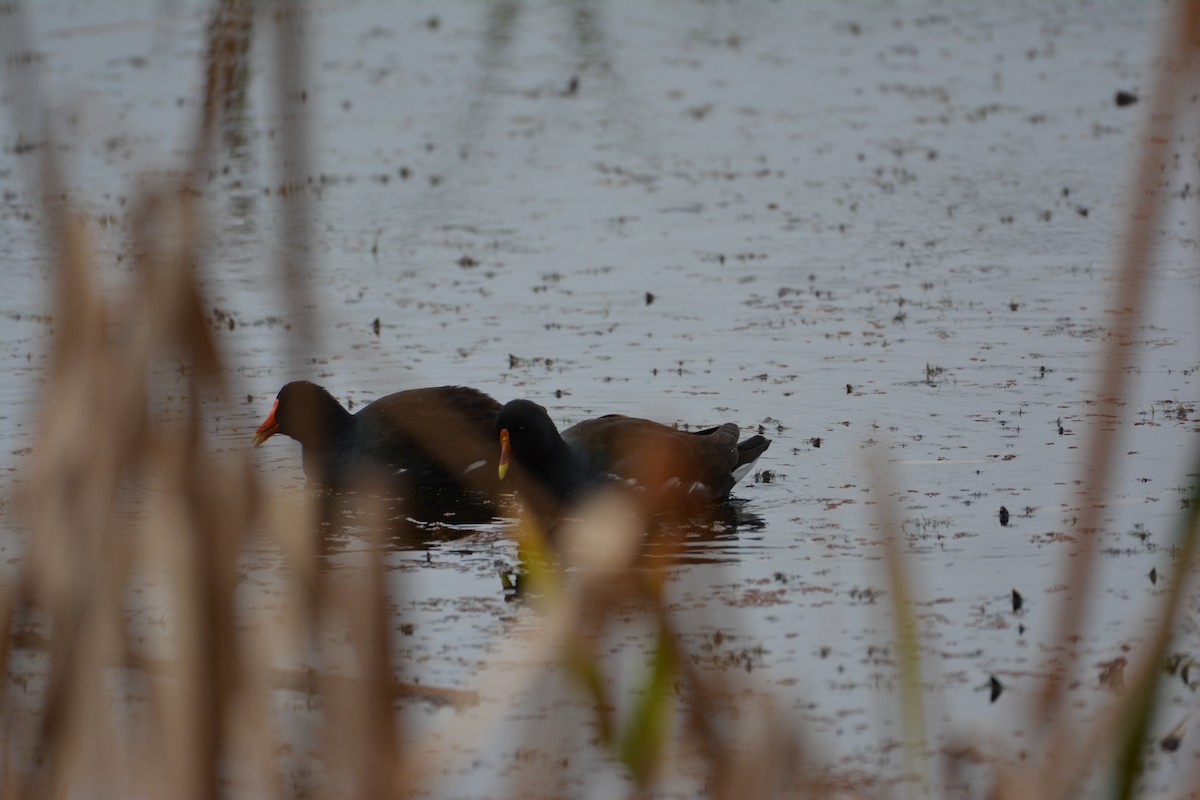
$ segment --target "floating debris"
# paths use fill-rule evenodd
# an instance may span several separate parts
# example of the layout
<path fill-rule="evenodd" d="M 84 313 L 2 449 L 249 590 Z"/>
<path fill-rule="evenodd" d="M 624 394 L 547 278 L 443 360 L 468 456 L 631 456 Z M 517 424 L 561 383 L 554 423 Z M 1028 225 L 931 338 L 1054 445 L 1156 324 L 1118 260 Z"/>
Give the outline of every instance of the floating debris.
<path fill-rule="evenodd" d="M 1193 713 L 1188 713 L 1180 722 L 1179 724 L 1160 740 L 1160 745 L 1163 750 L 1169 752 L 1175 752 L 1180 747 L 1183 738 L 1186 733 L 1191 721 Z"/>
<path fill-rule="evenodd" d="M 1118 90 L 1115 95 L 1115 102 L 1118 107 L 1125 107 L 1137 103 L 1139 98 L 1133 93 L 1122 90 Z"/>
<path fill-rule="evenodd" d="M 548 357 L 523 357 L 509 353 L 509 369 L 519 369 L 530 368 L 538 366 L 544 366 L 547 370 L 552 369 L 555 365 L 555 359 Z"/>
<path fill-rule="evenodd" d="M 1110 661 L 1102 662 L 1097 665 L 1101 668 L 1099 682 L 1101 686 L 1115 693 L 1120 692 L 1124 687 L 1124 670 L 1128 661 L 1125 657 L 1118 657 Z"/>

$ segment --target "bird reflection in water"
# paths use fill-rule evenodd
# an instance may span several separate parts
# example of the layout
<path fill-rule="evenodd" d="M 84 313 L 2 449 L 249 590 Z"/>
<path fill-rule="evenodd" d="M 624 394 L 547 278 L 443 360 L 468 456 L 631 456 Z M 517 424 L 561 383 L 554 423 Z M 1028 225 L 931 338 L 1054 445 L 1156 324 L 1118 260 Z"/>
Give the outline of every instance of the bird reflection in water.
<path fill-rule="evenodd" d="M 352 547 L 370 527 L 382 526 L 383 545 L 392 551 L 417 551 L 428 550 L 500 526 L 494 505 L 488 496 L 479 492 L 458 487 L 414 487 L 397 494 L 382 494 L 361 490 L 333 490 L 317 488 L 318 508 L 319 555 L 330 556 Z"/>

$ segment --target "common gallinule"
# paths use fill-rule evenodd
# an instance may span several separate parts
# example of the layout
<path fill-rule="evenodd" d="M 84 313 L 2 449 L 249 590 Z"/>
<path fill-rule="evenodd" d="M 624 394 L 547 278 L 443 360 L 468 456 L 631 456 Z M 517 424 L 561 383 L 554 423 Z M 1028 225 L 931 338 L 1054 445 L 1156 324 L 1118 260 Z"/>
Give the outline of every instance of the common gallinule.
<path fill-rule="evenodd" d="M 254 447 L 260 445 L 278 432 L 301 442 L 304 471 L 310 481 L 338 488 L 367 477 L 409 487 L 459 485 L 490 491 L 496 488 L 495 420 L 500 404 L 485 393 L 469 387 L 450 386 L 402 391 L 382 397 L 351 414 L 324 388 L 308 381 L 288 382 L 278 393 L 272 410 L 253 436 Z"/>
<path fill-rule="evenodd" d="M 698 431 L 683 431 L 651 421 L 614 414 L 578 423 L 560 434 L 544 407 L 525 399 L 508 402 L 497 415 L 495 426 L 501 445 L 498 473 L 502 481 L 511 468 L 517 481 L 517 490 L 543 521 L 554 520 L 590 489 L 617 479 L 641 487 L 651 511 L 723 501 L 737 482 L 746 475 L 771 442 L 758 434 L 739 443 L 740 428 L 734 422 Z"/>

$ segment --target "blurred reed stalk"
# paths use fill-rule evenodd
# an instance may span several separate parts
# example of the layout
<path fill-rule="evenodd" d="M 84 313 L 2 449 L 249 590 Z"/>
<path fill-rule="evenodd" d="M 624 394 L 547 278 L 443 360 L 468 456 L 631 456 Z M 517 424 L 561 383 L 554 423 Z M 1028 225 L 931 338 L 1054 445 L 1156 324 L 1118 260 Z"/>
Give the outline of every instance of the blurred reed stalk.
<path fill-rule="evenodd" d="M 884 558 L 890 601 L 889 606 L 895 642 L 899 708 L 907 781 L 911 796 L 932 797 L 933 786 L 931 781 L 921 667 L 920 645 L 912 584 L 903 552 L 901 527 L 896 511 L 895 492 L 885 465 L 876 459 L 869 459 L 867 464 L 872 486 L 883 500 L 875 505 L 878 529 L 884 545 Z"/>
<path fill-rule="evenodd" d="M 31 542 L 17 582 L 0 599 L 5 675 L 15 659 L 14 645 L 34 644 L 49 660 L 29 752 L 15 746 L 25 734 L 9 689 L 3 696 L 5 751 L 2 785 L 23 798 L 85 793 L 208 798 L 228 794 L 230 779 L 249 780 L 256 794 L 287 794 L 279 763 L 280 738 L 270 699 L 276 687 L 299 688 L 321 697 L 328 727 L 328 772 L 309 786 L 290 786 L 301 795 L 316 794 L 341 774 L 357 796 L 390 795 L 397 732 L 393 698 L 406 690 L 391 674 L 388 609 L 377 546 L 354 587 L 323 587 L 319 571 L 304 564 L 316 549 L 295 539 L 316 526 L 311 514 L 271 516 L 265 522 L 297 564 L 298 595 L 322 601 L 298 605 L 292 624 L 311 647 L 324 625 L 346 626 L 355 654 L 348 681 L 329 671 L 310 681 L 272 668 L 278 654 L 254 639 L 257 620 L 238 604 L 241 560 L 248 542 L 264 525 L 261 491 L 245 452 L 216 460 L 202 398 L 230 397 L 229 377 L 205 316 L 200 242 L 206 225 L 200 177 L 208 173 L 228 111 L 244 101 L 255 14 L 246 3 L 214 4 L 206 52 L 204 101 L 189 165 L 181 180 L 144 180 L 126 220 L 136 277 L 132 290 L 113 302 L 105 301 L 97 286 L 86 222 L 73 211 L 65 166 L 58 153 L 23 6 L 2 8 L 6 83 L 31 196 L 40 199 L 49 263 L 56 274 L 52 366 L 44 390 L 39 440 L 20 500 Z M 303 105 L 303 53 L 297 45 L 303 12 L 286 3 L 274 16 L 280 27 L 281 109 L 297 123 L 285 126 L 283 183 L 299 189 L 286 195 L 294 253 L 281 246 L 284 279 L 301 349 L 313 339 L 308 324 L 305 176 L 309 173 L 303 123 L 294 111 Z M 127 601 L 133 582 L 150 574 L 162 583 L 169 629 L 160 636 L 129 629 Z M 155 365 L 168 357 L 184 365 L 185 407 L 182 423 L 160 417 L 147 380 Z M 150 475 L 160 492 L 129 485 L 134 475 Z M 147 657 L 134 641 L 149 641 L 169 658 Z M 353 740 L 372 746 L 337 747 Z"/>
<path fill-rule="evenodd" d="M 1171 170 L 1170 144 L 1183 118 L 1192 118 L 1189 98 L 1200 75 L 1200 1 L 1179 0 L 1168 15 L 1148 95 L 1150 99 L 1134 181 L 1134 205 L 1129 211 L 1121 244 L 1113 306 L 1109 311 L 1110 329 L 1100 358 L 1101 376 L 1084 451 L 1077 520 L 1079 548 L 1066 560 L 1064 583 L 1069 588 L 1060 610 L 1057 640 L 1062 646 L 1045 669 L 1046 678 L 1029 714 L 1043 729 L 1042 750 L 1046 756 L 1039 766 L 1042 797 L 1073 796 L 1100 751 L 1111 750 L 1116 761 L 1112 782 L 1115 797 L 1134 795 L 1147 735 L 1156 711 L 1157 690 L 1167 647 L 1179 616 L 1184 587 L 1190 579 L 1197 531 L 1194 506 L 1181 515 L 1175 546 L 1180 547 L 1179 571 L 1171 577 L 1171 588 L 1160 608 L 1158 629 L 1137 658 L 1133 682 L 1106 716 L 1108 724 L 1093 726 L 1089 736 L 1082 736 L 1066 707 L 1065 689 L 1077 670 L 1078 649 L 1072 646 L 1086 626 L 1088 603 L 1094 595 L 1101 511 L 1107 503 L 1116 461 L 1115 449 L 1129 386 L 1128 375 L 1137 353 L 1133 345 L 1142 320 L 1154 258 L 1154 241 L 1159 232 L 1167 195 L 1162 185 L 1162 175 Z"/>

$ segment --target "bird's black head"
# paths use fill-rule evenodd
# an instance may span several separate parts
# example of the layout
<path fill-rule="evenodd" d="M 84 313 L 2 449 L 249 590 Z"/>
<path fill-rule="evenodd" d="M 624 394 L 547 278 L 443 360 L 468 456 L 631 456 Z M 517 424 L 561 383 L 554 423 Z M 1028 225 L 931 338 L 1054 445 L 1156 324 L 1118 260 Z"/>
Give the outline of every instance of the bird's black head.
<path fill-rule="evenodd" d="M 496 428 L 501 444 L 501 455 L 500 474 L 502 479 L 511 461 L 516 461 L 536 471 L 536 465 L 549 462 L 551 458 L 564 444 L 558 431 L 545 408 L 529 400 L 514 400 L 502 407 L 496 418 Z"/>
<path fill-rule="evenodd" d="M 322 441 L 331 435 L 333 429 L 350 415 L 324 387 L 307 381 L 294 381 L 283 386 L 277 395 L 273 409 L 255 433 L 254 445 L 258 446 L 277 433 L 286 435 L 304 444 Z"/>

